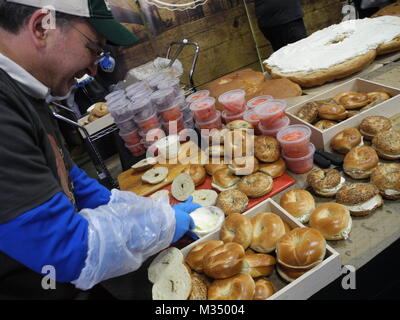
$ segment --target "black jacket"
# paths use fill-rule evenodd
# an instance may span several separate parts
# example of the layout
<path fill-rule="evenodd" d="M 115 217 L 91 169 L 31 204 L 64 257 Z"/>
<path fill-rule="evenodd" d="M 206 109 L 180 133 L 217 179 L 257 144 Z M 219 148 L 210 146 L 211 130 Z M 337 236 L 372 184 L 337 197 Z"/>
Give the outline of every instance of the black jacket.
<path fill-rule="evenodd" d="M 255 7 L 256 15 L 260 28 L 267 27 L 271 27 L 281 25 L 298 19 L 303 17 L 304 13 L 302 9 L 300 0 L 255 0 Z"/>

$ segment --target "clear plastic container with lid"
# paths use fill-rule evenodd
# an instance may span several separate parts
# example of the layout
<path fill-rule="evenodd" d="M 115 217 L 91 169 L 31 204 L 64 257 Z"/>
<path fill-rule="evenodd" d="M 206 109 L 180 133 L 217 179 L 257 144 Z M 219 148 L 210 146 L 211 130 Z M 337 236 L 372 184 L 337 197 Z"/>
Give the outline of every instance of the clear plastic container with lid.
<path fill-rule="evenodd" d="M 158 90 L 161 90 L 167 88 L 172 88 L 174 89 L 176 94 L 180 91 L 181 87 L 180 86 L 180 82 L 179 78 L 167 78 L 163 80 L 157 85 Z"/>
<path fill-rule="evenodd" d="M 226 124 L 235 120 L 243 120 L 243 119 L 245 112 L 244 110 L 242 113 L 236 114 L 230 115 L 232 114 L 227 114 L 226 111 L 223 111 L 221 115 L 222 117 L 223 122 Z"/>
<path fill-rule="evenodd" d="M 167 122 L 161 121 L 163 129 L 169 134 L 175 134 L 179 132 L 183 129 L 184 129 L 184 122 L 182 114 L 179 118 L 173 121 L 169 121 Z"/>
<path fill-rule="evenodd" d="M 162 73 L 155 73 L 146 78 L 144 81 L 152 90 L 157 90 L 157 87 L 166 77 L 167 76 Z"/>
<path fill-rule="evenodd" d="M 145 132 L 150 130 L 154 128 L 158 128 L 160 124 L 156 111 L 151 116 L 145 119 L 141 120 L 136 120 L 136 122 L 140 129 Z"/>
<path fill-rule="evenodd" d="M 263 124 L 264 128 L 268 128 L 273 127 L 275 122 L 286 116 L 284 111 L 286 107 L 286 102 L 282 100 L 271 100 L 260 104 L 254 108 L 255 112 L 260 119 L 260 122 Z"/>
<path fill-rule="evenodd" d="M 112 92 L 105 96 L 105 99 L 107 102 L 114 101 L 116 98 L 117 100 L 123 97 L 125 97 L 125 91 L 121 89 L 122 90 L 117 90 Z"/>
<path fill-rule="evenodd" d="M 240 89 L 235 89 L 237 90 L 232 90 L 224 93 L 222 94 L 218 97 L 218 101 L 222 104 L 225 111 L 229 114 L 236 114 L 241 113 L 246 109 L 245 98 L 245 91 Z"/>
<path fill-rule="evenodd" d="M 257 115 L 258 114 L 255 114 L 254 110 L 248 109 L 250 110 L 246 110 L 243 116 L 243 120 L 247 121 L 247 122 L 251 123 L 254 129 L 258 128 L 258 125 L 260 120 Z"/>
<path fill-rule="evenodd" d="M 133 145 L 138 143 L 140 142 L 142 138 L 139 134 L 139 131 L 137 127 L 136 126 L 133 130 L 129 131 L 120 130 L 119 133 L 119 134 L 121 137 L 125 142 L 127 144 Z"/>
<path fill-rule="evenodd" d="M 149 98 L 142 98 L 140 99 L 130 103 L 130 107 L 132 111 L 135 116 L 135 121 L 140 121 L 148 118 L 154 113 L 154 109 L 152 104 Z"/>
<path fill-rule="evenodd" d="M 152 102 L 157 108 L 160 111 L 164 109 L 169 108 L 173 103 L 175 99 L 175 94 L 174 89 L 170 88 L 160 90 L 156 91 L 151 94 L 150 98 Z"/>
<path fill-rule="evenodd" d="M 283 149 L 282 153 L 282 157 L 286 163 L 288 169 L 294 173 L 298 174 L 302 174 L 308 172 L 313 169 L 314 163 L 313 164 L 313 159 L 315 151 L 315 147 L 312 143 L 308 143 L 307 146 L 307 153 L 303 156 L 294 158 L 287 155 Z"/>
<path fill-rule="evenodd" d="M 269 95 L 262 95 L 264 96 L 260 96 L 253 98 L 247 102 L 247 105 L 248 109 L 253 109 L 258 105 L 262 103 L 264 103 L 268 101 L 273 100 L 273 97 Z"/>
<path fill-rule="evenodd" d="M 210 92 L 207 90 L 201 90 L 189 95 L 186 99 L 187 103 L 191 104 L 192 103 L 210 96 Z"/>
<path fill-rule="evenodd" d="M 212 129 L 216 128 L 217 129 L 221 129 L 222 127 L 221 111 L 216 111 L 216 116 L 210 120 L 205 122 L 200 122 L 196 121 L 196 127 L 199 129 Z"/>
<path fill-rule="evenodd" d="M 149 88 L 144 82 L 140 81 L 130 85 L 128 87 L 127 86 L 125 90 L 128 96 L 134 96 L 135 93 L 145 90 Z"/>
<path fill-rule="evenodd" d="M 206 122 L 216 117 L 217 113 L 215 106 L 215 99 L 212 97 L 208 97 L 201 99 L 194 102 L 190 104 L 190 110 L 192 111 L 194 119 L 198 122 Z"/>
<path fill-rule="evenodd" d="M 260 121 L 257 128 L 261 135 L 265 135 L 269 136 L 276 137 L 278 132 L 282 129 L 288 127 L 290 123 L 290 119 L 288 117 L 284 117 L 280 122 L 279 120 L 279 125 L 272 128 L 264 128 L 261 122 Z"/>
<path fill-rule="evenodd" d="M 161 110 L 159 113 L 161 117 L 164 122 L 173 121 L 178 119 L 183 116 L 179 105 L 175 104 L 172 104 L 171 107 Z"/>
<path fill-rule="evenodd" d="M 115 121 L 116 123 L 125 121 L 133 116 L 133 114 L 129 108 L 130 101 L 129 103 L 129 101 L 124 104 L 123 104 L 109 108 L 111 115 Z"/>
<path fill-rule="evenodd" d="M 131 100 L 133 101 L 138 100 L 144 98 L 150 97 L 153 92 L 153 90 L 149 88 L 146 88 L 139 90 L 135 92 L 131 92 L 127 93 L 127 97 Z"/>
<path fill-rule="evenodd" d="M 125 144 L 125 147 L 129 150 L 132 155 L 137 157 L 142 155 L 146 153 L 146 150 L 144 146 L 141 142 L 138 143 L 133 145 Z"/>
<path fill-rule="evenodd" d="M 309 146 L 311 133 L 311 129 L 304 125 L 289 125 L 289 126 L 279 130 L 276 137 L 280 144 L 287 157 L 292 158 L 298 158 L 303 157 L 309 153 Z"/>

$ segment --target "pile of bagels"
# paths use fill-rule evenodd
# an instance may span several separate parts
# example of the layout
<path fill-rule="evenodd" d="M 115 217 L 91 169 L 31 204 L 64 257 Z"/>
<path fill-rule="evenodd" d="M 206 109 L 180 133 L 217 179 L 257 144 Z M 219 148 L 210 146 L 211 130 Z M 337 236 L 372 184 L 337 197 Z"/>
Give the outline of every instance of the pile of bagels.
<path fill-rule="evenodd" d="M 343 162 L 343 175 L 335 168 L 321 169 L 315 169 L 308 174 L 306 180 L 310 191 L 298 189 L 291 190 L 283 194 L 280 200 L 280 205 L 288 212 L 302 223 L 308 223 L 310 227 L 317 229 L 322 233 L 326 240 L 340 240 L 348 238 L 352 227 L 352 217 L 366 216 L 372 214 L 380 207 L 384 206 L 384 199 L 393 200 L 400 199 L 400 164 L 392 161 L 400 159 L 400 130 L 394 130 L 391 119 L 382 116 L 368 116 L 363 119 L 357 128 L 347 128 L 335 135 L 330 142 L 330 148 L 334 151 L 344 155 Z M 328 202 L 316 207 L 315 199 L 311 192 L 317 196 L 327 198 L 334 198 L 333 202 Z"/>
<path fill-rule="evenodd" d="M 110 113 L 109 112 L 108 106 L 106 102 L 98 102 L 94 104 L 92 109 L 90 110 L 89 115 L 87 119 L 87 123 L 90 123 L 97 120 L 106 115 Z"/>
<path fill-rule="evenodd" d="M 251 217 L 237 213 L 230 214 L 225 220 L 219 232 L 219 239 L 202 241 L 196 244 L 188 251 L 185 257 L 179 249 L 171 247 L 160 253 L 151 263 L 148 269 L 149 280 L 153 283 L 152 292 L 152 298 L 156 300 L 187 300 L 265 300 L 272 296 L 277 290 L 268 278 L 273 274 L 274 270 L 287 282 L 293 281 L 323 261 L 326 253 L 326 241 L 320 232 L 313 228 L 295 228 L 291 230 L 287 223 L 277 214 L 270 212 L 263 212 Z"/>
<path fill-rule="evenodd" d="M 345 91 L 337 94 L 333 97 L 327 99 L 308 102 L 299 109 L 295 115 L 299 118 L 308 123 L 323 131 L 335 125 L 340 122 L 371 108 L 380 103 L 391 98 L 389 93 L 382 91 L 365 92 L 349 91 Z"/>
<path fill-rule="evenodd" d="M 244 212 L 248 205 L 250 198 L 258 198 L 266 195 L 271 192 L 274 183 L 273 179 L 282 176 L 287 168 L 285 162 L 281 157 L 281 150 L 279 142 L 273 137 L 267 136 L 255 136 L 252 131 L 253 127 L 249 122 L 242 120 L 231 121 L 224 129 L 212 129 L 206 138 L 209 144 L 205 151 L 207 164 L 197 163 L 189 163 L 182 172 L 172 181 L 171 190 L 172 197 L 179 201 L 185 201 L 192 195 L 193 202 L 205 206 L 217 206 L 227 215 L 233 212 Z M 141 173 L 141 181 L 148 184 L 158 184 L 162 182 L 168 177 L 169 171 L 168 167 L 158 165 L 157 158 L 146 158 L 132 166 L 134 173 Z M 211 176 L 211 183 L 212 189 L 195 189 L 205 182 L 207 175 Z M 169 197 L 170 193 L 166 190 L 162 190 L 150 195 L 156 199 L 163 195 Z"/>

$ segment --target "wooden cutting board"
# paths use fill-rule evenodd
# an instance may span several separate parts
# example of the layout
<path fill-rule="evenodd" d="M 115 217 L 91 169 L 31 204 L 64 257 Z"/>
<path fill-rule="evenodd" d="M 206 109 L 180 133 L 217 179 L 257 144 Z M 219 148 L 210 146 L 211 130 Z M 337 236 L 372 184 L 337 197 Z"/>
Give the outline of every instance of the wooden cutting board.
<path fill-rule="evenodd" d="M 187 163 L 183 164 L 178 161 L 170 161 L 173 163 L 162 164 L 158 164 L 153 167 L 161 167 L 159 166 L 167 167 L 169 170 L 166 180 L 157 184 L 153 185 L 142 181 L 141 178 L 144 172 L 139 172 L 135 173 L 134 169 L 129 169 L 121 173 L 118 177 L 118 181 L 121 191 L 131 191 L 138 195 L 142 196 L 146 196 L 151 194 L 155 192 L 172 183 L 172 182 L 189 164 Z M 184 152 L 190 148 L 190 144 L 194 144 L 191 142 L 187 142 L 181 145 L 181 151 Z M 199 156 L 201 155 L 200 150 L 196 145 L 196 147 L 199 152 Z"/>

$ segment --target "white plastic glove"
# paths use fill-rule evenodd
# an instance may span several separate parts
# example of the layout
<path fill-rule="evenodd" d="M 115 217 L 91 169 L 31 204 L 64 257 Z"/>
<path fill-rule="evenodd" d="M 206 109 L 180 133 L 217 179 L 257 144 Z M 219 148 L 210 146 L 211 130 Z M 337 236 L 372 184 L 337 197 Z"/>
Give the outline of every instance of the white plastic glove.
<path fill-rule="evenodd" d="M 150 198 L 138 196 L 131 192 L 113 189 L 109 204 L 93 209 L 84 209 L 79 213 L 89 221 L 88 252 L 84 266 L 79 277 L 71 283 L 81 290 L 88 290 L 98 283 L 107 279 L 119 276 L 137 270 L 146 259 L 169 246 L 173 238 L 175 227 L 175 215 L 166 198 L 155 201 Z"/>

